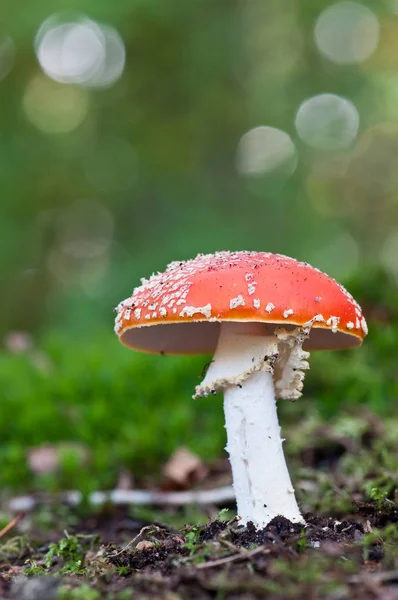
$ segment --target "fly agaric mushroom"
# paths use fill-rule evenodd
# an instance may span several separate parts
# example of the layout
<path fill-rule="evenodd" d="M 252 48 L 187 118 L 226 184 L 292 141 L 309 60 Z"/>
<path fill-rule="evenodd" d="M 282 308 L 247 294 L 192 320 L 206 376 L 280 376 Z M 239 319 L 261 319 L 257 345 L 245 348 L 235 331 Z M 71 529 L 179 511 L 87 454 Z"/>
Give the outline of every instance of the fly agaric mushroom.
<path fill-rule="evenodd" d="M 171 263 L 165 272 L 153 275 L 134 291 L 131 297 L 118 305 L 115 330 L 123 344 L 136 350 L 153 353 L 170 354 L 214 353 L 214 357 L 201 384 L 196 387 L 195 398 L 223 391 L 227 436 L 227 448 L 230 457 L 238 512 L 244 524 L 251 521 L 257 527 L 264 527 L 274 516 L 281 515 L 295 522 L 303 522 L 295 497 L 283 452 L 277 415 L 275 398 L 295 400 L 301 396 L 305 371 L 308 367 L 309 350 L 359 347 L 367 333 L 367 326 L 360 307 L 350 294 L 334 280 L 310 265 L 279 254 L 256 252 L 219 252 L 213 255 L 199 255 L 193 260 Z"/>

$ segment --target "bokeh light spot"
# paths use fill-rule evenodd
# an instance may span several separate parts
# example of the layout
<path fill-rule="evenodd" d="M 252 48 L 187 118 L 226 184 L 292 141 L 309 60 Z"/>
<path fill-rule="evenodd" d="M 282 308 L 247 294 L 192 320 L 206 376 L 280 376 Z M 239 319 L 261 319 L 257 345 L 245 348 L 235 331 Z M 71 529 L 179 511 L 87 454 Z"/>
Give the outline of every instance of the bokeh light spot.
<path fill-rule="evenodd" d="M 295 124 L 297 132 L 302 141 L 315 148 L 325 150 L 337 150 L 346 148 L 354 141 L 357 135 L 359 127 L 359 114 L 354 104 L 350 101 L 338 95 L 330 94 L 325 93 L 306 99 L 300 106 L 296 115 Z"/>
<path fill-rule="evenodd" d="M 55 134 L 66 133 L 74 130 L 82 123 L 86 116 L 89 108 L 88 96 L 86 91 L 78 88 L 61 86 L 41 75 L 35 77 L 29 84 L 23 97 L 23 107 L 26 115 L 30 122 L 37 128 L 43 132 L 49 134 Z"/>
<path fill-rule="evenodd" d="M 246 176 L 259 175 L 275 172 L 284 175 L 291 175 L 294 171 L 297 165 L 297 159 L 295 146 L 289 135 L 285 132 L 277 128 L 266 126 L 260 126 L 250 130 L 243 135 L 238 145 L 237 154 L 237 168 L 239 173 Z"/>
<path fill-rule="evenodd" d="M 392 275 L 398 284 L 398 229 L 394 229 L 388 236 L 385 240 L 382 246 L 380 253 L 380 259 L 381 263 L 386 270 Z"/>
<path fill-rule="evenodd" d="M 93 284 L 104 276 L 109 266 L 109 253 L 112 242 L 114 227 L 114 220 L 112 214 L 104 205 L 92 200 L 78 200 L 59 212 L 55 222 L 55 237 L 53 246 L 48 253 L 47 262 L 47 267 L 54 279 L 64 286 L 87 285 Z"/>
<path fill-rule="evenodd" d="M 62 253 L 77 259 L 91 259 L 101 255 L 107 251 L 110 245 L 112 239 L 114 226 L 113 218 L 109 210 L 105 207 L 97 202 L 88 200 L 83 200 L 74 203 L 60 213 L 57 225 L 57 237 L 58 245 Z"/>
<path fill-rule="evenodd" d="M 86 83 L 90 86 L 95 87 L 109 87 L 115 83 L 123 74 L 125 63 L 125 45 L 119 33 L 113 28 L 107 25 L 101 24 L 101 30 L 104 41 L 104 55 L 100 67 L 91 77 Z"/>
<path fill-rule="evenodd" d="M 62 22 L 61 18 L 56 15 L 46 20 L 39 29 L 35 41 L 35 48 L 38 60 L 44 72 L 51 78 L 58 82 L 65 83 L 72 83 L 95 87 L 108 87 L 117 81 L 123 73 L 125 62 L 125 46 L 119 33 L 113 28 L 107 25 L 95 22 L 82 16 L 74 21 Z"/>
<path fill-rule="evenodd" d="M 364 5 L 354 2 L 347 1 L 337 3 L 325 9 L 318 18 L 314 31 L 315 42 L 320 52 L 335 64 L 348 65 L 363 62 L 376 50 L 379 39 L 379 22 L 374 13 Z"/>
<path fill-rule="evenodd" d="M 11 70 L 14 64 L 15 58 L 15 46 L 13 40 L 8 36 L 4 37 L 0 37 L 0 81 L 4 79 L 8 74 Z"/>

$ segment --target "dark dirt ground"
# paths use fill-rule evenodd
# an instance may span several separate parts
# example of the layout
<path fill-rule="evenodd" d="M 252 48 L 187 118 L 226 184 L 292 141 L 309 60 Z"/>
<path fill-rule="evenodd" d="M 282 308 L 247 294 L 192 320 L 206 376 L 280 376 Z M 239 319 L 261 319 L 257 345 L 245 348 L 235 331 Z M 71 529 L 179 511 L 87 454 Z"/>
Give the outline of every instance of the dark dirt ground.
<path fill-rule="evenodd" d="M 394 507 L 382 509 L 371 503 L 358 505 L 357 515 L 343 521 L 306 514 L 306 526 L 294 524 L 282 517 L 275 518 L 265 529 L 258 531 L 251 525 L 243 528 L 236 519 L 227 520 L 215 519 L 204 525 L 176 529 L 166 526 L 140 523 L 129 516 L 126 510 L 103 512 L 69 528 L 69 545 L 48 559 L 49 543 L 20 545 L 18 551 L 1 564 L 0 597 L 35 600 L 99 598 L 125 599 L 130 598 L 163 598 L 174 600 L 181 598 L 210 599 L 214 598 L 277 599 L 287 598 L 374 599 L 392 600 L 398 598 L 398 560 L 397 556 L 398 510 Z M 117 538 L 126 539 L 126 531 L 131 537 L 130 545 L 117 544 Z M 112 544 L 102 544 L 102 540 L 111 537 L 115 540 Z M 28 576 L 21 575 L 29 564 Z M 80 532 L 76 538 L 72 530 Z"/>
<path fill-rule="evenodd" d="M 179 509 L 171 507 L 122 507 L 106 506 L 95 510 L 87 505 L 72 509 L 59 501 L 42 501 L 31 513 L 19 515 L 6 534 L 0 533 L 0 600 L 95 600 L 164 599 L 168 600 L 191 599 L 307 599 L 398 600 L 398 535 L 396 426 L 391 420 L 385 425 L 368 413 L 331 424 L 307 423 L 288 440 L 296 458 L 289 457 L 306 525 L 293 524 L 281 517 L 275 519 L 264 529 L 257 532 L 253 526 L 242 527 L 234 516 L 232 504 L 219 512 L 224 506 Z M 208 474 L 200 486 L 223 484 L 228 473 L 227 462 L 208 467 Z"/>

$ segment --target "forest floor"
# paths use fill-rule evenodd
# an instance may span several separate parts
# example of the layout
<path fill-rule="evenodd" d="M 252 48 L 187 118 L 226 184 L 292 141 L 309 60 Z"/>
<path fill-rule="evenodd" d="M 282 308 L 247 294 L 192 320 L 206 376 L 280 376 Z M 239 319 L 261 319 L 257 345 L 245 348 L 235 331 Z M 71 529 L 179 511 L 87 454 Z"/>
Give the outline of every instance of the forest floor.
<path fill-rule="evenodd" d="M 169 600 L 184 598 L 203 599 L 321 599 L 398 600 L 398 535 L 396 422 L 383 423 L 372 414 L 355 415 L 355 432 L 347 426 L 347 419 L 328 425 L 303 425 L 297 435 L 303 440 L 303 427 L 307 429 L 306 442 L 298 449 L 297 464 L 293 469 L 299 500 L 307 524 L 294 524 L 281 517 L 276 518 L 264 529 L 257 532 L 251 524 L 244 528 L 234 516 L 232 502 L 227 506 L 185 507 L 117 507 L 109 505 L 94 509 L 87 504 L 73 508 L 54 498 L 40 498 L 32 511 L 9 516 L 8 529 L 0 532 L 0 598 L 23 600 L 118 600 L 163 598 Z M 207 466 L 207 474 L 196 487 L 224 485 L 229 476 L 227 460 Z"/>

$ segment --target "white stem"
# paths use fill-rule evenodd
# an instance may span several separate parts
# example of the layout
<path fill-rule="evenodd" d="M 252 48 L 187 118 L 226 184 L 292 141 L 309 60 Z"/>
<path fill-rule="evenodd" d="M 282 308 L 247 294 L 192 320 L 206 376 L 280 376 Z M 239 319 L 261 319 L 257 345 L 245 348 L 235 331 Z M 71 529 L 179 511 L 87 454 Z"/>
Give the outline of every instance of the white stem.
<path fill-rule="evenodd" d="M 273 336 L 267 336 L 263 326 L 253 325 L 248 328 L 242 324 L 223 324 L 214 360 L 209 369 L 204 380 L 197 390 L 198 396 L 204 390 L 224 388 L 224 405 L 227 435 L 227 449 L 230 456 L 238 513 L 244 523 L 252 521 L 257 528 L 264 527 L 276 516 L 281 515 L 295 522 L 304 522 L 299 510 L 284 457 L 277 414 L 272 371 L 272 361 L 268 358 L 277 356 L 277 339 Z"/>
<path fill-rule="evenodd" d="M 238 513 L 244 523 L 251 521 L 258 527 L 265 527 L 276 515 L 281 515 L 295 522 L 303 521 L 296 500 L 284 456 L 277 414 L 272 374 L 265 372 L 255 372 L 245 381 L 241 390 L 237 387 L 227 387 L 224 393 L 224 407 L 228 442 L 227 449 L 230 456 Z"/>

